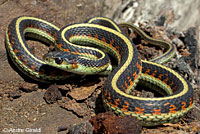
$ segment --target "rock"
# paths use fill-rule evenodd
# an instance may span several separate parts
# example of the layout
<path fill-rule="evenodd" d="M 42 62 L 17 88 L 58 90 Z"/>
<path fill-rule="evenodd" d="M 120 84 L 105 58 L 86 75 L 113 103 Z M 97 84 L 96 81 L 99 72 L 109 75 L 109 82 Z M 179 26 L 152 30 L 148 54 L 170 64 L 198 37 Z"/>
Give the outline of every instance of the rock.
<path fill-rule="evenodd" d="M 61 93 L 58 89 L 58 86 L 54 85 L 51 85 L 47 90 L 44 95 L 45 102 L 46 101 L 49 105 L 51 102 L 51 104 L 56 102 L 57 100 L 61 100 L 62 98 L 61 99 L 62 95 Z"/>
<path fill-rule="evenodd" d="M 26 83 L 24 83 L 20 85 L 20 89 L 25 92 L 30 92 L 39 90 L 38 89 L 38 85 L 37 84 L 25 82 Z"/>
<path fill-rule="evenodd" d="M 21 95 L 22 94 L 18 91 L 12 91 L 14 92 L 9 92 L 8 95 L 9 98 L 16 99 L 20 97 Z"/>
<path fill-rule="evenodd" d="M 88 121 L 84 121 L 86 122 L 83 122 L 79 124 L 70 125 L 67 129 L 68 130 L 67 134 L 93 134 L 93 128 L 90 122 Z M 58 131 L 63 129 L 59 128 Z"/>
<path fill-rule="evenodd" d="M 105 133 L 116 134 L 140 134 L 141 132 L 141 128 L 142 128 L 138 119 L 135 117 L 127 115 L 125 116 L 117 116 L 113 113 L 111 112 L 107 112 L 109 113 L 101 113 L 96 116 L 92 117 L 90 120 L 94 128 L 94 133 L 97 134 Z"/>
<path fill-rule="evenodd" d="M 65 101 L 58 104 L 61 106 L 61 107 L 73 112 L 74 113 L 79 117 L 82 117 L 88 114 L 89 113 L 89 109 L 88 109 L 86 104 L 84 103 L 80 103 L 76 102 L 76 100 L 74 99 L 72 100 L 68 98 L 65 100 L 63 100 Z"/>
<path fill-rule="evenodd" d="M 96 84 L 97 85 L 86 87 L 82 87 L 73 89 L 69 94 L 70 96 L 76 100 L 82 100 L 88 98 L 90 96 L 92 96 L 90 95 L 94 92 L 98 85 Z"/>

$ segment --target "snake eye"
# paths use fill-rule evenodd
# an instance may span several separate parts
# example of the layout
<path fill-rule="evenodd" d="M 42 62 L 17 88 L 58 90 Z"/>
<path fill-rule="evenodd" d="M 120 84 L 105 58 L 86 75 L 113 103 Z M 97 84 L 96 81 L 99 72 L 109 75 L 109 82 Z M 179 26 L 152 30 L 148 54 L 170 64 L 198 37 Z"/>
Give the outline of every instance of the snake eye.
<path fill-rule="evenodd" d="M 57 64 L 61 64 L 63 61 L 63 59 L 59 57 L 55 59 L 55 61 Z"/>

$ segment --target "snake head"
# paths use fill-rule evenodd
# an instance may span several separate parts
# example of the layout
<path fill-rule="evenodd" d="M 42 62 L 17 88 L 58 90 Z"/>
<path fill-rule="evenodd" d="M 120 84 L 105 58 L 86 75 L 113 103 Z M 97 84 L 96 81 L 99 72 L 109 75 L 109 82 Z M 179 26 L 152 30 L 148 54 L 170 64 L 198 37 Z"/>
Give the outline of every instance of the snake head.
<path fill-rule="evenodd" d="M 78 55 L 74 55 L 74 54 L 67 52 L 59 51 L 56 51 L 48 53 L 43 56 L 43 61 L 47 64 L 54 67 L 67 71 L 74 72 L 73 70 L 77 68 L 78 64 L 77 66 L 78 62 Z"/>

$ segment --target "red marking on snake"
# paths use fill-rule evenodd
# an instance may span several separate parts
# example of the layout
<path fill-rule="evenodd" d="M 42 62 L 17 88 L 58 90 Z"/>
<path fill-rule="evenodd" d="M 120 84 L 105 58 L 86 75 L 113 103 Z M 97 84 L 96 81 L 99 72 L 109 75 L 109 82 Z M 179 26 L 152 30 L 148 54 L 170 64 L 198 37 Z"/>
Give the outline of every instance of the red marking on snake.
<path fill-rule="evenodd" d="M 111 94 L 109 92 L 108 95 L 107 99 L 110 100 L 111 100 Z"/>
<path fill-rule="evenodd" d="M 61 48 L 63 47 L 63 43 L 62 45 L 61 43 L 57 45 L 60 49 Z"/>
<path fill-rule="evenodd" d="M 75 35 L 71 34 L 70 38 L 74 36 Z"/>
<path fill-rule="evenodd" d="M 151 75 L 153 77 L 156 75 L 157 71 L 156 69 Z"/>
<path fill-rule="evenodd" d="M 104 97 L 106 97 L 108 93 L 108 90 L 106 88 L 104 92 Z"/>
<path fill-rule="evenodd" d="M 177 88 L 177 86 L 176 86 L 172 88 L 173 93 Z"/>
<path fill-rule="evenodd" d="M 165 83 L 167 83 L 168 79 L 169 78 L 167 78 L 162 81 Z"/>
<path fill-rule="evenodd" d="M 115 104 L 118 105 L 119 105 L 119 101 L 121 101 L 119 99 L 115 99 Z"/>
<path fill-rule="evenodd" d="M 47 32 L 47 29 L 46 28 L 42 31 Z"/>
<path fill-rule="evenodd" d="M 128 106 L 130 105 L 128 101 L 123 102 Z"/>
<path fill-rule="evenodd" d="M 72 53 L 76 54 L 80 54 L 81 53 L 77 50 L 74 52 Z"/>
<path fill-rule="evenodd" d="M 135 71 L 133 74 L 134 78 L 134 80 L 136 80 L 138 76 L 138 75 Z"/>
<path fill-rule="evenodd" d="M 88 33 L 88 36 L 91 37 L 92 37 L 91 33 Z"/>
<path fill-rule="evenodd" d="M 128 90 L 129 86 L 125 80 L 125 85 Z"/>
<path fill-rule="evenodd" d="M 100 40 L 103 41 L 105 43 L 106 43 L 106 39 L 104 37 Z"/>
<path fill-rule="evenodd" d="M 21 60 L 21 56 L 17 56 L 18 59 Z"/>
<path fill-rule="evenodd" d="M 115 48 L 118 54 L 119 54 L 120 47 L 118 46 L 115 47 Z"/>
<path fill-rule="evenodd" d="M 137 62 L 136 64 L 138 69 L 139 69 L 140 73 L 142 69 L 142 68 L 140 64 Z"/>
<path fill-rule="evenodd" d="M 98 34 L 95 34 L 94 38 L 95 36 L 95 39 L 100 40 L 98 38 Z"/>
<path fill-rule="evenodd" d="M 168 86 L 171 88 L 172 87 L 174 83 L 172 81 Z"/>
<path fill-rule="evenodd" d="M 150 71 L 150 69 L 147 69 L 145 72 L 146 75 L 148 75 Z"/>
<path fill-rule="evenodd" d="M 189 106 L 192 106 L 192 98 L 190 98 Z M 194 98 L 193 97 L 193 99 L 194 99 Z"/>
<path fill-rule="evenodd" d="M 27 65 L 27 60 L 25 59 L 23 59 L 23 63 L 26 67 Z"/>
<path fill-rule="evenodd" d="M 53 37 L 56 38 L 56 33 L 54 33 Z"/>
<path fill-rule="evenodd" d="M 172 104 L 173 105 L 168 106 L 170 107 L 169 112 L 170 113 L 176 113 L 177 111 L 176 110 L 176 106 Z"/>
<path fill-rule="evenodd" d="M 137 107 L 135 109 L 136 111 L 135 112 L 136 114 L 140 114 L 144 113 L 144 109 Z"/>
<path fill-rule="evenodd" d="M 70 52 L 69 49 L 63 49 L 63 51 L 68 52 Z"/>
<path fill-rule="evenodd" d="M 12 34 L 10 33 L 12 32 L 8 31 L 8 37 Z"/>
<path fill-rule="evenodd" d="M 122 110 L 124 111 L 128 111 L 128 107 L 124 107 L 126 106 L 124 104 Z"/>
<path fill-rule="evenodd" d="M 15 54 L 19 52 L 17 51 L 19 50 L 15 49 L 13 50 Z"/>
<path fill-rule="evenodd" d="M 129 104 L 126 100 L 124 103 L 126 104 L 124 105 L 123 106 L 122 110 L 127 111 L 128 111 Z"/>
<path fill-rule="evenodd" d="M 160 115 L 161 113 L 161 109 L 153 109 L 154 113 L 151 114 L 153 115 Z"/>
<path fill-rule="evenodd" d="M 186 102 L 183 101 L 181 104 L 182 104 L 181 109 L 181 110 L 185 110 L 186 108 Z"/>
<path fill-rule="evenodd" d="M 76 64 L 72 64 L 72 68 L 74 69 L 78 68 L 78 65 Z"/>
<path fill-rule="evenodd" d="M 33 65 L 32 66 L 31 64 L 30 69 L 34 71 L 36 67 Z"/>
<path fill-rule="evenodd" d="M 14 42 L 15 41 L 11 40 L 10 45 L 13 49 Z"/>
<path fill-rule="evenodd" d="M 112 39 L 109 44 L 109 46 L 113 46 L 114 40 Z"/>
<path fill-rule="evenodd" d="M 161 81 L 163 74 L 160 74 L 158 77 Z"/>
<path fill-rule="evenodd" d="M 133 83 L 130 77 L 127 77 L 127 78 L 129 81 L 130 85 L 134 84 Z"/>
<path fill-rule="evenodd" d="M 123 85 L 121 86 L 125 93 L 126 93 L 127 90 L 126 89 Z"/>

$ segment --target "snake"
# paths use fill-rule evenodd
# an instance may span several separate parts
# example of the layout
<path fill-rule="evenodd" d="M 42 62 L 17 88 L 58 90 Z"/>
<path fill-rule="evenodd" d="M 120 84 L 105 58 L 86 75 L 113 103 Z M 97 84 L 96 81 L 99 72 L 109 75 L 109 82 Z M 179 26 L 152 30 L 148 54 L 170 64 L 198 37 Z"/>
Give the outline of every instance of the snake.
<path fill-rule="evenodd" d="M 120 115 L 130 115 L 138 118 L 143 126 L 154 126 L 166 123 L 173 123 L 179 121 L 193 107 L 194 101 L 193 89 L 189 81 L 173 70 L 160 64 L 167 61 L 174 56 L 176 50 L 174 46 L 168 42 L 156 39 L 150 37 L 137 27 L 127 23 L 117 24 L 109 18 L 101 17 L 94 17 L 87 20 L 83 23 L 76 23 L 65 26 L 60 29 L 51 23 L 41 19 L 33 17 L 20 16 L 12 20 L 6 31 L 6 40 L 5 44 L 7 52 L 12 61 L 22 73 L 34 80 L 45 83 L 60 80 L 64 80 L 72 74 L 109 74 L 104 86 L 102 93 L 102 97 L 104 104 L 107 109 L 111 110 Z M 140 59 L 135 45 L 122 31 L 120 27 L 127 27 L 141 36 L 147 42 L 166 48 L 167 50 L 164 54 L 155 58 L 150 61 Z M 31 51 L 26 42 L 26 37 L 29 37 L 55 46 L 56 51 L 50 52 L 44 55 L 43 59 L 36 57 Z M 132 91 L 136 86 L 140 82 L 148 87 L 148 86 L 162 94 L 164 96 L 158 97 L 140 97 L 131 95 Z M 112 67 L 113 62 L 112 59 L 116 61 L 116 67 Z"/>

